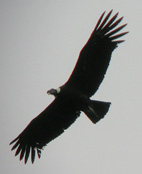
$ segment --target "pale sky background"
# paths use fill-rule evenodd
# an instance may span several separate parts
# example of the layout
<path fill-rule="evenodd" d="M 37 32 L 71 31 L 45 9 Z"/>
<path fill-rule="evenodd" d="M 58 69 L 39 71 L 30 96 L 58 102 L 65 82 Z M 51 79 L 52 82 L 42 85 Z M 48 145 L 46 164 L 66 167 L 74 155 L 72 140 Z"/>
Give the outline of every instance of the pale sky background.
<path fill-rule="evenodd" d="M 0 115 L 0 138 L 1 142 L 0 155 L 0 174 L 37 174 L 41 173 L 60 174 L 133 174 L 142 173 L 142 116 L 141 112 L 142 104 L 141 100 L 142 92 L 142 39 L 141 35 L 142 31 L 142 2 L 138 0 L 133 1 L 123 0 L 116 1 L 112 0 L 107 1 L 103 0 L 59 0 L 0 0 L 0 40 L 1 44 L 0 49 L 0 73 L 1 83 L 0 88 L 1 94 Z M 123 24 L 128 22 L 128 26 L 122 31 L 131 31 L 128 35 L 123 38 L 127 41 L 119 45 L 119 46 L 113 53 L 111 62 L 106 77 L 96 95 L 92 96 L 95 99 L 112 102 L 111 108 L 105 118 L 96 125 L 92 124 L 82 112 L 80 117 L 64 134 L 48 144 L 43 152 L 40 160 L 37 159 L 33 165 L 29 161 L 27 165 L 19 161 L 18 157 L 14 157 L 14 152 L 11 152 L 9 142 L 15 138 L 27 125 L 30 121 L 42 111 L 54 98 L 46 94 L 47 90 L 53 87 L 57 87 L 65 83 L 70 75 L 78 57 L 80 51 L 88 39 L 95 26 L 98 19 L 104 10 L 108 12 L 114 8 L 113 14 L 119 11 L 119 17 L 124 16 Z"/>

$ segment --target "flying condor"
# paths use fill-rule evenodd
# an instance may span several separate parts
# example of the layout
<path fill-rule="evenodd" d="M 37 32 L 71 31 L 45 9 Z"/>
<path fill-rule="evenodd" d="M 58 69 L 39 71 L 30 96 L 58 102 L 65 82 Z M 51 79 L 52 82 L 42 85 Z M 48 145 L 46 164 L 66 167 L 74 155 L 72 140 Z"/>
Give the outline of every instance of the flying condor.
<path fill-rule="evenodd" d="M 127 25 L 125 24 L 116 28 L 123 18 L 116 19 L 118 15 L 118 13 L 111 18 L 112 9 L 103 20 L 105 12 L 101 15 L 98 21 L 95 28 L 92 33 L 89 39 L 81 51 L 78 59 L 74 69 L 72 73 L 67 82 L 63 85 L 56 89 L 51 89 L 46 93 L 56 96 L 54 100 L 48 107 L 29 123 L 29 124 L 18 137 L 13 140 L 9 145 L 14 144 L 11 150 L 17 149 L 16 150 L 15 156 L 20 155 L 19 159 L 22 160 L 24 157 L 24 161 L 26 164 L 30 155 L 31 157 L 31 162 L 34 163 L 36 152 L 39 159 L 41 155 L 41 150 L 51 141 L 57 137 L 61 134 L 79 117 L 81 112 L 84 112 L 87 117 L 94 123 L 96 123 L 105 116 L 108 111 L 110 106 L 110 102 L 105 102 L 93 100 L 89 99 L 96 92 L 100 85 L 104 77 L 110 62 L 112 53 L 119 43 L 123 42 L 125 40 L 117 40 L 124 35 L 129 32 L 117 33 Z"/>

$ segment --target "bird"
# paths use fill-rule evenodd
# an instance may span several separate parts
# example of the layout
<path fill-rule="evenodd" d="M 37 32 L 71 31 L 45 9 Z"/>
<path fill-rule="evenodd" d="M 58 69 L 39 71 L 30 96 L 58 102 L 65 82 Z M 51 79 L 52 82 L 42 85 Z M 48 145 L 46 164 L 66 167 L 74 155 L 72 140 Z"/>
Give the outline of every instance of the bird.
<path fill-rule="evenodd" d="M 11 150 L 16 150 L 15 156 L 19 155 L 19 161 L 24 160 L 25 165 L 31 156 L 31 163 L 34 163 L 36 154 L 40 159 L 42 151 L 46 145 L 64 132 L 68 127 L 75 122 L 82 112 L 95 124 L 99 121 L 104 118 L 108 111 L 110 107 L 111 103 L 102 101 L 94 100 L 89 99 L 95 94 L 103 80 L 111 60 L 112 51 L 121 43 L 125 40 L 117 40 L 129 32 L 118 33 L 128 24 L 124 24 L 118 27 L 118 24 L 122 21 L 123 17 L 117 18 L 119 13 L 117 13 L 111 17 L 112 9 L 107 15 L 105 10 L 100 17 L 96 25 L 87 42 L 81 50 L 76 64 L 69 78 L 65 84 L 55 89 L 52 88 L 46 93 L 55 97 L 51 104 L 29 123 L 25 129 L 12 141 L 11 141 L 10 145 L 14 144 L 13 145 Z"/>

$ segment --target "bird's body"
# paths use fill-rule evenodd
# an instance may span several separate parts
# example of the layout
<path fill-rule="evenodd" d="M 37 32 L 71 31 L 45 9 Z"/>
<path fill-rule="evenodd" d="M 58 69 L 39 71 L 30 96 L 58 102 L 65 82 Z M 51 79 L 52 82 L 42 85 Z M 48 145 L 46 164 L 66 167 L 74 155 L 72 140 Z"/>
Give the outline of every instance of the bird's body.
<path fill-rule="evenodd" d="M 93 100 L 89 99 L 98 89 L 104 77 L 110 62 L 112 51 L 116 48 L 119 43 L 123 42 L 123 40 L 115 40 L 118 38 L 126 34 L 127 32 L 115 35 L 119 31 L 126 26 L 126 24 L 114 29 L 121 21 L 123 19 L 121 18 L 115 21 L 117 17 L 118 13 L 114 16 L 108 21 L 108 20 L 112 12 L 111 10 L 102 22 L 102 19 L 105 13 L 103 13 L 98 22 L 88 41 L 81 51 L 78 60 L 74 69 L 70 77 L 66 83 L 60 87 L 56 89 L 50 89 L 47 93 L 55 96 L 54 100 L 48 107 L 29 123 L 29 124 L 18 137 L 13 140 L 10 144 L 15 143 L 12 148 L 12 150 L 17 149 L 15 155 L 18 155 L 20 152 L 20 161 L 24 158 L 26 163 L 31 152 L 31 161 L 34 162 L 36 150 L 39 158 L 41 154 L 41 149 L 47 144 L 55 138 L 61 134 L 79 117 L 81 112 L 84 112 L 93 123 L 96 123 L 105 116 L 110 106 L 110 102 L 105 102 Z"/>

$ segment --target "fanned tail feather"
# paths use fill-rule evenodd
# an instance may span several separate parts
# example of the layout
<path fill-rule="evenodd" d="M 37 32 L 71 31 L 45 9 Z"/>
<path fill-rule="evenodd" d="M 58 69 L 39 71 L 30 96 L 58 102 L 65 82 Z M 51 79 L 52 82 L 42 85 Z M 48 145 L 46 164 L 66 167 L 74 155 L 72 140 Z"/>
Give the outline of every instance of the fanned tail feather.
<path fill-rule="evenodd" d="M 85 113 L 88 117 L 93 123 L 97 123 L 99 121 L 104 118 L 104 117 L 108 111 L 111 103 L 109 102 L 95 101 L 96 100 L 92 101 L 91 102 L 91 103 L 89 107 L 84 111 Z"/>

